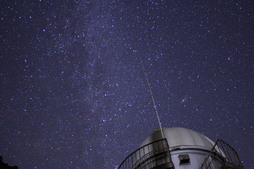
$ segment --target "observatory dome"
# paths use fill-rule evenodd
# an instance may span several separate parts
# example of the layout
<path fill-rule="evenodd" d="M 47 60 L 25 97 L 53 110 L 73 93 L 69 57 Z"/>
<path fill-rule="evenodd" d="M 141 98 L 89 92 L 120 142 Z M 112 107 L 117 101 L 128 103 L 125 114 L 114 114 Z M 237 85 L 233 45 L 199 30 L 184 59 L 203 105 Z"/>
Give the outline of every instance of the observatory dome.
<path fill-rule="evenodd" d="M 207 168 L 222 169 L 243 169 L 241 162 L 236 152 L 232 147 L 222 140 L 218 139 L 215 144 L 212 140 L 202 134 L 192 130 L 184 128 L 178 127 L 173 127 L 171 128 L 166 128 L 162 129 L 164 137 L 163 137 L 160 129 L 154 132 L 148 137 L 145 139 L 139 148 L 128 156 L 120 165 L 119 169 L 153 169 L 157 168 L 164 169 L 192 169 L 196 168 L 203 169 Z"/>
<path fill-rule="evenodd" d="M 190 146 L 199 147 L 205 149 L 212 149 L 214 142 L 207 137 L 203 135 L 202 134 L 189 129 L 178 127 L 172 127 L 170 128 L 164 128 L 163 131 L 164 135 L 168 142 L 168 144 L 170 148 L 177 147 L 181 147 Z M 144 140 L 140 147 L 141 147 L 152 142 L 162 139 L 161 132 L 160 130 L 157 130 Z"/>

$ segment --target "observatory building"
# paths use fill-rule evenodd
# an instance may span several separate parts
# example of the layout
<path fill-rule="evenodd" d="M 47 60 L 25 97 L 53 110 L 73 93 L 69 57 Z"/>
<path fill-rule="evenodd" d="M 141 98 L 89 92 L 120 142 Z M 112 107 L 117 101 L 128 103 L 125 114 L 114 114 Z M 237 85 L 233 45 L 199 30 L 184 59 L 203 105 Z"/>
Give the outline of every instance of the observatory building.
<path fill-rule="evenodd" d="M 228 144 L 222 140 L 218 140 L 215 142 L 200 133 L 193 131 L 189 129 L 177 127 L 173 127 L 171 128 L 165 128 L 161 130 L 157 130 L 144 140 L 140 147 L 132 153 L 120 164 L 119 169 L 244 169 L 241 162 L 236 151 Z"/>

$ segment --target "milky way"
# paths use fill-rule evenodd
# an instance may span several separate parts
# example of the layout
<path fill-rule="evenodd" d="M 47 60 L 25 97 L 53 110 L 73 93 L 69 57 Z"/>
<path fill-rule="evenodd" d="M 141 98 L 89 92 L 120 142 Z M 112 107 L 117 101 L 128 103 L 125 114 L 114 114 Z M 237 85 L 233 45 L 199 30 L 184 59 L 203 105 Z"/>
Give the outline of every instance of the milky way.
<path fill-rule="evenodd" d="M 218 137 L 232 145 L 240 155 L 246 169 L 253 167 L 254 118 L 254 3 L 250 1 L 234 1 L 220 0 L 198 1 L 142 0 L 138 1 L 116 0 L 76 0 L 72 1 L 64 0 L 55 1 L 43 0 L 1 0 L 0 41 L 1 46 L 0 57 L 0 92 L 0 154 L 8 165 L 16 165 L 21 169 L 36 168 L 61 169 L 66 168 L 97 169 L 112 169 L 117 167 L 126 156 L 139 147 L 140 143 L 159 126 L 154 111 L 153 105 L 140 60 L 142 59 L 150 82 L 163 127 L 171 127 L 176 126 L 188 128 L 203 133 L 215 141 Z"/>

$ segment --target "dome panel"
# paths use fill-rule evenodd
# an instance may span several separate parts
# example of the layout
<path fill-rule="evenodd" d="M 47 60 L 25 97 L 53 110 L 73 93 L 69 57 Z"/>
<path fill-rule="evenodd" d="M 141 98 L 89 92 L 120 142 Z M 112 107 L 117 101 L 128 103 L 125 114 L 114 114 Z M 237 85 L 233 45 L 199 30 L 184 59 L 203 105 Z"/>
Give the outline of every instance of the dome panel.
<path fill-rule="evenodd" d="M 207 137 L 203 135 L 202 134 L 189 129 L 178 127 L 174 127 L 170 128 L 164 128 L 163 131 L 166 138 L 170 147 L 189 146 L 194 146 L 203 147 L 207 149 L 212 149 L 214 142 Z M 157 140 L 162 139 L 162 138 L 160 130 L 157 130 L 147 138 L 146 137 L 145 141 L 140 145 L 143 146 Z"/>

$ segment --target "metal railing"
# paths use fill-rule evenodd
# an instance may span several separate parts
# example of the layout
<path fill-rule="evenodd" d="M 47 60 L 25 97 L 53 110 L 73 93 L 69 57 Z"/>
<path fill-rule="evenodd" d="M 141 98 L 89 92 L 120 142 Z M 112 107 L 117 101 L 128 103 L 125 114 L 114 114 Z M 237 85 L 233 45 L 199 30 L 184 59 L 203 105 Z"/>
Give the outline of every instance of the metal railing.
<path fill-rule="evenodd" d="M 216 169 L 220 168 L 227 169 L 243 169 L 243 166 L 237 153 L 229 144 L 222 140 L 218 139 L 212 149 L 210 155 L 207 156 L 201 166 L 200 169 Z"/>
<path fill-rule="evenodd" d="M 141 147 L 129 155 L 120 165 L 118 169 L 150 169 L 154 168 L 167 169 L 173 169 L 174 167 L 171 158 L 169 150 L 169 147 L 166 139 L 162 139 L 157 141 L 156 141 Z"/>

